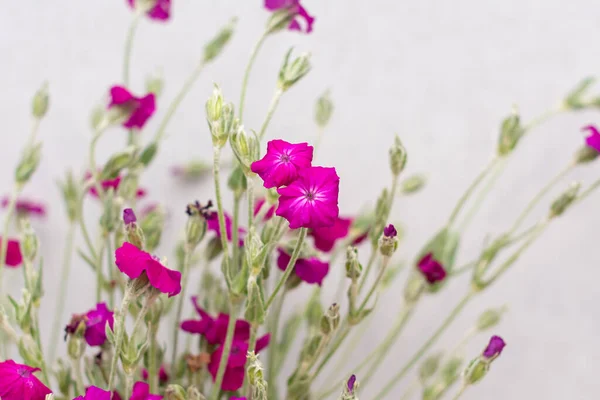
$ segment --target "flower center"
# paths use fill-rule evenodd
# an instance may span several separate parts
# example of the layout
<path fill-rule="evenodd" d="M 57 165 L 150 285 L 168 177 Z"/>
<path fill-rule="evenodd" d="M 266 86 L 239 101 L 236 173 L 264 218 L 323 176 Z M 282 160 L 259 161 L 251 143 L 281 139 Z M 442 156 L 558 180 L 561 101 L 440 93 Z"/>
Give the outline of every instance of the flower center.
<path fill-rule="evenodd" d="M 280 161 L 284 163 L 288 163 L 290 160 L 290 156 L 288 154 L 282 153 L 280 157 Z"/>
<path fill-rule="evenodd" d="M 307 191 L 305 194 L 305 198 L 310 201 L 313 201 L 315 198 L 316 197 L 314 192 L 312 191 Z"/>

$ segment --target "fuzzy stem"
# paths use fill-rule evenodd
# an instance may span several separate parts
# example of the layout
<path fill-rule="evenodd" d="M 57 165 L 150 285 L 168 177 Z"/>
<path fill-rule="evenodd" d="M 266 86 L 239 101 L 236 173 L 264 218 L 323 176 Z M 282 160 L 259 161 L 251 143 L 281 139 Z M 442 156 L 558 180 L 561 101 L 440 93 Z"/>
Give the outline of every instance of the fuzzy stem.
<path fill-rule="evenodd" d="M 467 387 L 468 386 L 463 384 L 463 386 L 461 388 L 453 398 L 453 400 L 458 400 L 465 392 Z"/>
<path fill-rule="evenodd" d="M 364 299 L 359 308 L 357 312 L 359 315 L 363 311 L 367 304 L 370 299 L 377 289 L 379 284 L 382 279 L 389 264 L 391 257 L 387 256 L 383 256 L 382 264 L 378 275 L 367 295 Z"/>
<path fill-rule="evenodd" d="M 97 286 L 96 287 L 96 303 L 100 303 L 102 299 L 102 292 L 103 286 L 105 282 L 104 275 L 102 269 L 103 262 L 104 248 L 106 241 L 104 235 L 100 242 L 99 247 L 96 253 L 98 256 L 95 262 Z"/>
<path fill-rule="evenodd" d="M 377 246 L 372 246 L 371 253 L 369 260 L 368 259 L 367 265 L 362 274 L 363 276 L 362 280 L 359 285 L 359 289 L 358 292 L 360 293 L 367 281 L 367 278 L 370 272 L 377 257 L 376 257 L 378 253 L 377 250 Z"/>
<path fill-rule="evenodd" d="M 287 291 L 284 291 L 282 295 L 275 304 L 275 307 L 269 321 L 269 331 L 271 335 L 270 340 L 272 343 L 268 352 L 267 377 L 267 381 L 269 384 L 268 391 L 269 389 L 269 398 L 277 398 L 275 391 L 276 391 L 276 383 L 277 373 L 276 369 L 277 361 L 277 344 L 281 313 L 283 309 L 284 300 L 286 296 Z"/>
<path fill-rule="evenodd" d="M 0 289 L 4 290 L 3 279 L 3 271 L 5 267 L 8 243 L 8 233 L 10 226 L 11 221 L 15 210 L 18 194 L 20 193 L 21 189 L 19 185 L 15 185 L 13 191 L 9 197 L 9 200 L 6 211 L 4 227 L 3 228 L 2 235 L 0 238 L 1 243 L 0 246 Z"/>
<path fill-rule="evenodd" d="M 158 389 L 158 377 L 157 354 L 157 349 L 158 345 L 156 335 L 157 337 L 157 330 L 158 326 L 152 325 L 150 328 L 151 334 L 149 351 L 148 380 L 150 391 L 150 393 L 157 393 Z"/>
<path fill-rule="evenodd" d="M 230 301 L 230 305 L 231 315 L 230 313 L 227 329 L 227 333 L 223 347 L 223 351 L 219 365 L 215 381 L 209 400 L 217 400 L 219 396 L 220 391 L 231 350 L 235 329 L 237 317 L 237 306 Z"/>
<path fill-rule="evenodd" d="M 185 250 L 182 269 L 182 286 L 181 293 L 178 299 L 177 309 L 175 321 L 173 328 L 173 349 L 171 361 L 171 365 L 174 366 L 176 363 L 177 355 L 180 324 L 183 308 L 183 303 L 186 298 L 185 293 L 187 285 L 188 278 L 190 267 L 190 262 L 192 253 L 192 249 L 186 245 Z"/>
<path fill-rule="evenodd" d="M 266 132 L 268 126 L 272 118 L 277 107 L 281 97 L 284 92 L 280 87 L 275 92 L 273 96 L 270 104 L 268 109 L 266 117 L 261 127 L 258 138 L 260 143 L 263 139 Z"/>
<path fill-rule="evenodd" d="M 134 378 L 133 374 L 130 374 L 126 373 L 125 376 L 125 399 L 130 398 L 132 391 Z"/>
<path fill-rule="evenodd" d="M 73 368 L 76 387 L 77 393 L 82 395 L 85 391 L 85 387 L 82 376 L 81 365 L 81 357 L 78 358 L 73 358 L 71 359 L 72 363 L 72 368 Z"/>
<path fill-rule="evenodd" d="M 114 310 L 115 302 L 115 296 L 117 281 L 116 267 L 114 261 L 114 254 L 112 249 L 112 245 L 110 235 L 107 235 L 105 245 L 107 258 L 107 262 L 109 281 L 109 308 Z"/>
<path fill-rule="evenodd" d="M 239 108 L 239 120 L 243 122 L 243 114 L 245 103 L 246 93 L 249 80 L 250 73 L 252 69 L 253 65 L 262 46 L 267 36 L 267 32 L 264 32 L 256 43 L 253 48 L 247 65 L 245 69 L 242 85 L 240 97 Z"/>
<path fill-rule="evenodd" d="M 115 325 L 117 329 L 113 356 L 108 380 L 108 391 L 112 391 L 114 387 L 114 378 L 116 373 L 118 360 L 119 360 L 125 331 L 125 317 L 128 311 L 129 304 L 133 299 L 133 286 L 128 286 L 124 294 L 120 309 L 116 314 Z"/>
<path fill-rule="evenodd" d="M 123 64 L 123 82 L 126 87 L 128 87 L 130 82 L 129 75 L 130 77 L 130 64 L 132 52 L 133 41 L 138 23 L 142 14 L 141 12 L 136 12 L 132 20 L 127 33 L 125 44 L 125 48 Z"/>
<path fill-rule="evenodd" d="M 214 177 L 215 193 L 220 232 L 221 243 L 223 251 L 224 275 L 228 288 L 230 288 L 232 279 L 230 275 L 231 274 L 230 267 L 230 261 L 228 247 L 227 233 L 223 207 L 220 180 L 220 163 L 219 165 L 221 150 L 219 147 L 215 146 L 213 153 L 213 173 Z M 235 242 L 233 245 L 237 245 Z"/>
<path fill-rule="evenodd" d="M 248 350 L 248 354 L 249 354 L 255 351 L 257 339 L 258 325 L 253 323 L 251 324 Z M 246 393 L 247 398 L 251 398 L 251 388 L 249 387 L 248 366 L 248 358 L 245 365 L 246 376 L 241 393 Z"/>
<path fill-rule="evenodd" d="M 238 230 L 239 224 L 240 204 L 241 196 L 242 195 L 234 194 L 233 203 L 233 209 L 232 232 L 232 256 L 231 260 L 237 272 L 239 246 L 239 234 Z"/>
<path fill-rule="evenodd" d="M 247 189 L 248 211 L 248 230 L 249 232 L 254 223 L 254 192 L 253 177 L 249 176 L 251 177 L 247 177 Z M 268 207 L 266 200 L 263 205 Z"/>

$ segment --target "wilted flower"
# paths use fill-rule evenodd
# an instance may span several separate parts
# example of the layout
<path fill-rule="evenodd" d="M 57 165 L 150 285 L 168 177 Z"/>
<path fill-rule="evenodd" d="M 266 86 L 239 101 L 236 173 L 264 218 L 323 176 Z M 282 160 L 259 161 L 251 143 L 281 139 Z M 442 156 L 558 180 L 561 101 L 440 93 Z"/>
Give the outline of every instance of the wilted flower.
<path fill-rule="evenodd" d="M 292 144 L 282 140 L 273 140 L 268 142 L 266 155 L 261 159 L 252 163 L 251 168 L 252 172 L 256 173 L 263 179 L 265 188 L 279 187 L 290 185 L 298 176 L 299 171 L 311 166 L 313 155 L 313 147 L 305 143 Z"/>
<path fill-rule="evenodd" d="M 134 384 L 133 389 L 132 396 L 131 394 L 130 400 L 161 400 L 163 396 L 155 394 L 150 394 L 149 384 L 139 381 Z"/>
<path fill-rule="evenodd" d="M 6 254 L 5 263 L 7 267 L 16 267 L 21 265 L 23 259 L 20 247 L 20 244 L 18 240 L 10 239 L 8 241 Z M 0 247 L 3 240 L 0 236 Z"/>
<path fill-rule="evenodd" d="M 41 369 L 15 363 L 12 359 L 0 363 L 0 397 L 3 400 L 44 400 L 46 395 L 51 393 L 51 390 L 42 383 L 34 374 Z"/>
<path fill-rule="evenodd" d="M 154 0 L 155 2 L 153 6 L 146 11 L 147 16 L 154 20 L 165 21 L 170 18 L 171 0 Z M 129 5 L 134 9 L 137 5 L 137 0 L 128 0 Z"/>
<path fill-rule="evenodd" d="M 589 132 L 589 134 L 586 138 L 586 145 L 591 148 L 595 149 L 596 151 L 600 152 L 600 131 L 593 125 L 589 125 L 582 128 L 582 131 L 587 132 L 585 131 Z"/>
<path fill-rule="evenodd" d="M 338 204 L 339 180 L 335 168 L 315 167 L 309 167 L 299 172 L 298 179 L 286 187 L 277 189 L 280 195 L 279 204 L 275 214 L 283 217 L 289 221 L 291 229 L 296 229 L 301 227 L 314 229 L 333 226 L 339 214 Z"/>
<path fill-rule="evenodd" d="M 111 329 L 113 329 L 114 321 L 114 313 L 108 309 L 106 303 L 98 303 L 95 308 L 82 315 L 73 315 L 70 324 L 64 329 L 67 334 L 74 334 L 82 321 L 85 325 L 85 329 L 84 338 L 89 346 L 102 346 L 107 339 L 105 330 L 107 323 Z"/>
<path fill-rule="evenodd" d="M 320 260 L 315 257 L 305 259 L 301 258 L 297 259 L 294 269 L 294 273 L 303 281 L 310 284 L 316 284 L 321 285 L 323 280 L 328 273 L 329 269 L 329 264 Z M 279 254 L 277 261 L 278 267 L 280 270 L 285 271 L 291 258 L 283 249 L 279 248 L 278 250 Z"/>
<path fill-rule="evenodd" d="M 207 225 L 208 229 L 216 233 L 217 237 L 221 238 L 220 237 L 221 233 L 218 215 L 217 211 L 211 212 L 206 215 Z M 227 239 L 230 243 L 232 239 L 232 219 L 230 215 L 224 212 Z M 239 246 L 243 246 L 244 243 L 243 238 L 246 232 L 246 230 L 242 228 L 238 228 Z"/>
<path fill-rule="evenodd" d="M 314 246 L 321 251 L 328 252 L 332 250 L 337 240 L 347 237 L 350 231 L 350 227 L 353 219 L 338 217 L 332 226 L 316 228 L 311 230 L 310 235 L 314 237 Z"/>
<path fill-rule="evenodd" d="M 137 97 L 135 96 L 125 88 L 121 86 L 113 86 L 110 90 L 110 102 L 107 108 L 117 108 L 127 116 L 122 125 L 126 128 L 133 128 L 142 129 L 147 121 L 154 113 L 156 108 L 155 103 L 155 96 L 152 92 L 143 97 Z"/>
<path fill-rule="evenodd" d="M 44 204 L 30 200 L 26 199 L 17 199 L 15 205 L 15 209 L 18 214 L 26 216 L 40 216 L 42 217 L 46 215 L 46 209 Z M 6 208 L 9 204 L 10 200 L 8 196 L 3 198 L 1 204 L 2 208 Z"/>
<path fill-rule="evenodd" d="M 169 376 L 164 365 L 162 366 L 161 366 L 158 372 L 159 384 L 163 385 L 167 384 L 169 380 Z M 148 370 L 146 369 L 142 369 L 142 376 L 143 380 L 148 381 L 149 375 Z"/>
<path fill-rule="evenodd" d="M 192 301 L 195 308 L 201 318 L 200 320 L 186 320 L 181 323 L 181 329 L 187 332 L 192 333 L 199 334 L 205 337 L 208 343 L 213 344 L 223 344 L 226 338 L 227 328 L 230 318 L 228 314 L 220 313 L 217 318 L 214 318 L 198 305 L 197 301 L 197 297 L 192 297 Z M 245 320 L 237 319 L 234 334 L 234 340 L 241 341 L 247 341 L 250 336 L 250 324 Z"/>
<path fill-rule="evenodd" d="M 446 277 L 446 272 L 443 266 L 439 261 L 434 258 L 432 253 L 428 253 L 419 261 L 417 266 L 427 281 L 431 284 L 436 282 L 441 281 Z"/>
<path fill-rule="evenodd" d="M 131 243 L 125 242 L 115 253 L 115 262 L 120 271 L 127 275 L 131 279 L 135 279 L 141 277 L 147 278 L 151 286 L 163 293 L 167 293 L 170 297 L 179 294 L 181 290 L 181 273 L 178 271 L 171 270 L 162 265 L 160 261 L 148 253 L 141 250 Z"/>
<path fill-rule="evenodd" d="M 314 22 L 315 18 L 308 14 L 305 8 L 300 4 L 300 0 L 265 0 L 265 8 L 271 11 L 287 10 L 293 17 L 288 29 L 308 33 L 312 32 Z M 305 26 L 301 26 L 300 20 L 304 20 Z"/>
<path fill-rule="evenodd" d="M 498 336 L 492 336 L 486 348 L 482 354 L 483 357 L 487 359 L 492 359 L 498 357 L 501 353 L 506 344 L 502 338 Z"/>
<path fill-rule="evenodd" d="M 254 210 L 254 216 L 256 217 L 259 213 L 261 209 L 266 202 L 266 198 L 260 198 L 256 200 Z M 265 214 L 264 213 L 263 221 L 267 221 L 271 219 L 273 216 L 275 212 L 275 206 L 273 205 L 266 205 L 269 207 Z"/>

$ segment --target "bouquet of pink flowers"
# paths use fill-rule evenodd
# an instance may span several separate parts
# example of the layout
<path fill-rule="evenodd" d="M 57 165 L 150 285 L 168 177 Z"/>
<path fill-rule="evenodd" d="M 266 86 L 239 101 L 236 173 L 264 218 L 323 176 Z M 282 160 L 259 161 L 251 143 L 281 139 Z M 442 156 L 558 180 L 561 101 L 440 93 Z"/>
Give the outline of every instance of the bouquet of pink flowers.
<path fill-rule="evenodd" d="M 191 181 L 211 175 L 216 196 L 182 203 L 178 212 L 187 213 L 184 239 L 174 245 L 176 262 L 168 264 L 163 254 L 156 254 L 166 217 L 163 206 L 138 207 L 147 192 L 139 186 L 140 177 L 159 154 L 167 126 L 206 65 L 215 61 L 234 35 L 234 19 L 205 45 L 201 61 L 166 110 L 154 136 L 147 134 L 146 123 L 164 108 L 156 101 L 163 85 L 160 77 L 148 81 L 147 93 L 138 97 L 129 87 L 130 59 L 135 29 L 141 20 L 170 21 L 172 0 L 127 0 L 134 17 L 126 40 L 122 83 L 107 88 L 107 101 L 92 113 L 89 162 L 85 170 L 68 174 L 60 184 L 70 222 L 52 332 L 40 330 L 39 309 L 43 294 L 44 265 L 39 254 L 39 241 L 28 220 L 46 214 L 44 205 L 20 196 L 43 156 L 37 133 L 50 105 L 46 84 L 35 94 L 32 106 L 33 130 L 15 171 L 13 191 L 1 203 L 6 212 L 0 247 L 0 400 L 83 400 L 318 399 L 358 400 L 360 388 L 366 388 L 400 336 L 422 299 L 442 291 L 450 280 L 470 274 L 470 286 L 446 317 L 409 359 L 400 362 L 392 380 L 373 389 L 375 399 L 419 398 L 433 400 L 448 395 L 457 400 L 470 387 L 483 379 L 505 347 L 504 339 L 486 332 L 486 346 L 467 363 L 461 354 L 466 341 L 499 325 L 504 308 L 485 310 L 457 347 L 443 355 L 430 350 L 466 306 L 500 279 L 554 221 L 600 186 L 600 179 L 584 188 L 574 183 L 550 203 L 549 210 L 532 226 L 523 226 L 534 209 L 569 172 L 596 159 L 600 153 L 600 132 L 593 126 L 584 127 L 589 136 L 568 165 L 525 206 L 509 230 L 489 240 L 477 258 L 460 266 L 456 261 L 463 231 L 521 141 L 554 114 L 600 106 L 600 98 L 590 94 L 592 79 L 583 80 L 557 107 L 525 124 L 516 111 L 503 120 L 495 153 L 457 202 L 446 223 L 416 252 L 398 301 L 397 319 L 382 341 L 363 359 L 350 361 L 354 341 L 369 329 L 379 294 L 397 283 L 404 264 L 396 259 L 401 230 L 390 222 L 395 198 L 416 193 L 426 184 L 422 175 L 404 176 L 408 153 L 397 136 L 389 146 L 389 186 L 370 199 L 372 206 L 360 215 L 342 216 L 338 206 L 340 179 L 335 167 L 315 164 L 314 155 L 334 108 L 328 92 L 316 101 L 315 121 L 320 134 L 314 143 L 290 143 L 283 138 L 266 141 L 268 127 L 282 97 L 311 71 L 310 55 L 293 56 L 291 49 L 285 56 L 279 72 L 277 86 L 262 125 L 255 132 L 243 126 L 246 91 L 254 62 L 265 40 L 285 30 L 309 34 L 316 21 L 299 0 L 264 0 L 264 8 L 271 14 L 245 68 L 239 102 L 234 105 L 216 85 L 204 108 L 214 151 L 212 163 L 196 162 L 174 168 L 172 173 Z M 90 268 L 95 279 L 96 304 L 69 303 L 65 318 L 66 296 L 72 259 Z M 111 128 L 128 131 L 128 142 L 100 164 L 96 161 L 96 145 Z M 302 284 L 314 289 L 302 308 L 288 314 L 282 312 L 285 296 Z M 331 269 L 343 269 L 334 304 L 324 303 L 320 291 Z M 20 298 L 11 297 L 5 290 L 11 272 L 21 269 L 25 284 Z M 88 224 L 85 203 L 99 201 L 103 212 L 94 232 Z M 403 395 L 396 391 L 398 384 L 416 367 L 418 378 Z M 283 360 L 296 359 L 294 373 L 281 377 Z M 56 348 L 64 333 L 68 353 L 57 358 Z M 85 245 L 74 258 L 73 240 L 79 234 Z M 200 269 L 201 280 L 190 283 L 190 270 Z M 233 204 L 224 204 L 225 185 L 231 192 Z M 184 317 L 184 306 L 192 304 L 195 313 Z M 230 148 L 232 162 L 224 162 L 221 155 Z M 172 333 L 167 339 L 158 332 L 164 326 Z M 11 220 L 19 221 L 16 234 L 11 232 Z M 301 337 L 299 353 L 291 344 Z"/>

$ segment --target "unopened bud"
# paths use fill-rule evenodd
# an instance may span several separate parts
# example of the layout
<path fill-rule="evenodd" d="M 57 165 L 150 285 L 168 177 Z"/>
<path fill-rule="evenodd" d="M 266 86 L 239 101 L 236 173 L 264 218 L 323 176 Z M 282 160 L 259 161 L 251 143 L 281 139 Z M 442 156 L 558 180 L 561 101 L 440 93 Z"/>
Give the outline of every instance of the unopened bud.
<path fill-rule="evenodd" d="M 38 238 L 27 219 L 23 219 L 21 222 L 22 237 L 21 246 L 22 255 L 25 260 L 31 263 L 35 260 L 38 250 L 39 242 Z"/>
<path fill-rule="evenodd" d="M 32 105 L 32 114 L 35 118 L 39 119 L 43 118 L 46 114 L 49 106 L 49 100 L 48 85 L 46 81 L 35 94 L 33 98 Z"/>
<path fill-rule="evenodd" d="M 130 166 L 136 157 L 137 152 L 135 146 L 129 146 L 123 151 L 118 152 L 111 156 L 104 166 L 101 175 L 101 180 L 109 179 L 113 179 L 117 177 L 122 170 Z"/>
<path fill-rule="evenodd" d="M 148 93 L 153 93 L 157 98 L 162 94 L 164 87 L 164 77 L 163 72 L 160 70 L 155 72 L 146 78 L 145 86 Z"/>
<path fill-rule="evenodd" d="M 223 96 L 220 88 L 216 84 L 212 95 L 207 102 L 206 105 L 207 120 L 210 130 L 214 147 L 222 148 L 226 143 L 230 134 L 236 131 L 239 125 L 239 121 L 235 117 L 235 113 L 233 104 L 224 102 Z"/>
<path fill-rule="evenodd" d="M 394 140 L 394 144 L 389 151 L 389 157 L 390 167 L 392 172 L 394 176 L 398 176 L 404 169 L 406 165 L 407 159 L 407 152 L 405 148 L 397 135 Z"/>
<path fill-rule="evenodd" d="M 362 266 L 358 259 L 358 249 L 352 246 L 348 246 L 346 253 L 346 261 L 345 265 L 346 269 L 346 276 L 353 281 L 357 281 L 360 276 L 362 272 Z"/>
<path fill-rule="evenodd" d="M 162 206 L 155 206 L 143 213 L 139 225 L 144 234 L 145 240 L 145 246 L 146 250 L 151 252 L 157 247 L 160 242 L 165 221 L 166 215 Z"/>
<path fill-rule="evenodd" d="M 329 335 L 336 330 L 339 325 L 340 319 L 340 311 L 339 313 L 340 308 L 339 304 L 333 303 L 328 309 L 321 319 L 320 328 L 321 326 L 321 332 L 325 335 Z"/>
<path fill-rule="evenodd" d="M 232 170 L 227 182 L 228 187 L 233 193 L 235 197 L 239 199 L 246 192 L 247 188 L 247 179 L 241 166 L 239 165 Z"/>
<path fill-rule="evenodd" d="M 139 172 L 130 170 L 128 172 L 121 180 L 117 190 L 118 195 L 124 199 L 129 200 L 135 199 L 139 195 L 140 191 L 139 186 Z"/>
<path fill-rule="evenodd" d="M 373 246 L 376 246 L 383 232 L 385 226 L 390 204 L 390 194 L 387 188 L 384 188 L 377 201 L 375 209 L 374 221 L 369 232 L 369 237 Z"/>
<path fill-rule="evenodd" d="M 212 40 L 205 45 L 204 49 L 204 53 L 203 62 L 206 63 L 211 61 L 219 55 L 232 37 L 237 22 L 237 18 L 233 18 L 226 26 L 222 28 Z"/>
<path fill-rule="evenodd" d="M 144 149 L 140 155 L 139 159 L 140 163 L 144 166 L 148 166 L 152 161 L 154 158 L 156 154 L 158 149 L 158 145 L 156 142 L 152 142 Z"/>
<path fill-rule="evenodd" d="M 102 215 L 100 219 L 100 224 L 104 232 L 113 232 L 119 220 L 120 216 L 121 205 L 121 201 L 118 201 L 113 190 L 109 189 L 105 194 L 103 201 L 103 211 Z"/>
<path fill-rule="evenodd" d="M 237 131 L 230 135 L 230 141 L 231 147 L 245 175 L 248 176 L 251 172 L 251 164 L 260 158 L 260 154 L 259 141 L 256 135 L 256 133 L 248 134 L 244 131 L 243 127 L 240 126 Z"/>
<path fill-rule="evenodd" d="M 106 106 L 96 106 L 92 111 L 90 115 L 90 125 L 93 131 L 97 132 L 106 123 L 107 119 Z"/>
<path fill-rule="evenodd" d="M 185 164 L 172 167 L 171 171 L 174 176 L 183 178 L 183 179 L 191 181 L 195 181 L 205 177 L 212 171 L 212 165 L 204 161 L 200 160 L 193 160 Z"/>
<path fill-rule="evenodd" d="M 523 135 L 524 131 L 520 123 L 520 118 L 516 108 L 511 115 L 504 119 L 502 123 L 498 146 L 498 153 L 501 157 L 511 153 L 514 149 Z"/>
<path fill-rule="evenodd" d="M 261 290 L 257 283 L 256 278 L 252 276 L 249 277 L 247 289 L 248 294 L 247 298 L 245 314 L 245 319 L 252 324 L 258 325 L 262 324 L 265 320 L 265 313 L 264 300 L 262 295 Z"/>
<path fill-rule="evenodd" d="M 380 253 L 385 257 L 391 257 L 397 249 L 398 245 L 397 232 L 394 225 L 390 224 L 384 228 L 383 234 L 380 239 L 379 244 Z"/>
<path fill-rule="evenodd" d="M 434 376 L 438 369 L 440 362 L 442 358 L 442 353 L 437 353 L 430 356 L 424 360 L 419 369 L 419 378 L 423 384 L 425 382 L 429 379 Z"/>
<path fill-rule="evenodd" d="M 562 215 L 573 202 L 577 198 L 581 185 L 580 183 L 574 181 L 567 190 L 563 193 L 552 203 L 549 217 L 551 218 Z"/>
<path fill-rule="evenodd" d="M 407 304 L 412 304 L 416 302 L 419 298 L 423 292 L 425 288 L 425 281 L 420 273 L 412 273 L 408 279 L 404 291 L 404 298 Z"/>
<path fill-rule="evenodd" d="M 68 217 L 70 222 L 74 222 L 78 220 L 79 214 L 79 189 L 76 183 L 71 171 L 67 171 L 66 177 L 64 181 L 58 183 L 62 193 L 66 208 Z"/>
<path fill-rule="evenodd" d="M 454 356 L 449 359 L 442 367 L 440 371 L 441 376 L 444 381 L 445 385 L 451 385 L 459 376 L 461 371 L 461 367 L 464 361 L 462 357 Z"/>
<path fill-rule="evenodd" d="M 172 384 L 166 388 L 165 395 L 165 400 L 186 400 L 186 392 L 181 386 Z"/>
<path fill-rule="evenodd" d="M 207 223 L 206 218 L 212 206 L 212 202 L 209 200 L 207 204 L 203 205 L 198 201 L 187 205 L 186 212 L 188 216 L 188 220 L 186 226 L 186 243 L 192 251 L 197 245 L 201 242 L 205 235 L 207 230 Z"/>
<path fill-rule="evenodd" d="M 207 398 L 201 393 L 200 393 L 199 389 L 194 386 L 190 386 L 188 389 L 187 394 L 187 400 L 204 400 Z"/>
<path fill-rule="evenodd" d="M 489 363 L 485 361 L 480 357 L 478 357 L 472 360 L 463 373 L 464 379 L 465 384 L 474 384 L 478 382 L 483 379 L 489 370 Z"/>
<path fill-rule="evenodd" d="M 568 94 L 563 103 L 566 108 L 575 110 L 585 108 L 588 104 L 589 101 L 585 98 L 589 89 L 595 81 L 595 78 L 591 77 L 586 77 Z"/>
<path fill-rule="evenodd" d="M 134 245 L 140 249 L 144 249 L 146 247 L 144 246 L 145 240 L 143 230 L 136 224 L 137 220 L 134 211 L 130 208 L 126 208 L 123 212 L 123 221 L 128 242 Z"/>
<path fill-rule="evenodd" d="M 425 176 L 421 174 L 415 174 L 405 179 L 401 184 L 401 193 L 406 194 L 412 194 L 417 192 L 421 190 L 424 186 L 426 182 Z"/>
<path fill-rule="evenodd" d="M 38 143 L 27 146 L 24 150 L 20 161 L 15 171 L 15 177 L 16 183 L 22 185 L 28 182 L 31 177 L 36 170 L 39 164 L 41 156 L 41 143 Z"/>
<path fill-rule="evenodd" d="M 332 115 L 334 110 L 334 106 L 332 100 L 331 100 L 329 91 L 327 91 L 317 99 L 315 110 L 315 121 L 319 127 L 324 128 L 328 123 Z"/>
<path fill-rule="evenodd" d="M 224 101 L 223 95 L 221 90 L 219 86 L 215 84 L 214 87 L 212 96 L 207 100 L 206 106 L 207 120 L 209 121 L 209 125 L 216 122 L 220 120 L 222 112 Z"/>
<path fill-rule="evenodd" d="M 290 62 L 290 59 L 293 48 L 287 52 L 284 61 L 279 73 L 278 87 L 283 91 L 287 91 L 292 86 L 305 76 L 307 75 L 311 68 L 310 59 L 310 53 L 304 53 Z"/>
<path fill-rule="evenodd" d="M 355 375 L 351 375 L 348 380 L 344 382 L 341 395 L 340 394 L 339 400 L 358 400 L 357 392 L 360 385 Z"/>
<path fill-rule="evenodd" d="M 489 329 L 497 325 L 500 321 L 503 315 L 506 310 L 504 306 L 496 309 L 489 309 L 483 312 L 478 318 L 476 324 L 476 330 L 483 331 Z"/>
<path fill-rule="evenodd" d="M 272 34 L 280 31 L 287 28 L 295 17 L 296 13 L 290 8 L 282 8 L 272 13 L 267 23 L 266 30 L 268 34 Z"/>

